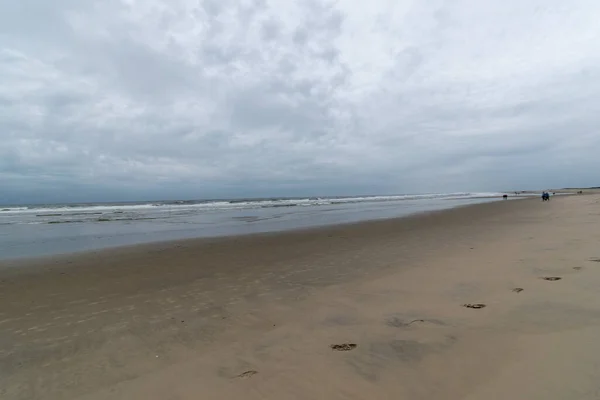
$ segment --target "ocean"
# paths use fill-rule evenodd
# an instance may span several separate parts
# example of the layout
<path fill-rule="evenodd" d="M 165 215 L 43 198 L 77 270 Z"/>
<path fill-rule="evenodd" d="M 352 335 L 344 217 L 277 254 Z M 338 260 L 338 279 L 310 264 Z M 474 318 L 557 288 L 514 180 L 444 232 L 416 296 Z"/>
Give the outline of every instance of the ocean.
<path fill-rule="evenodd" d="M 440 210 L 470 204 L 501 200 L 503 193 L 442 193 L 438 194 L 375 196 L 291 198 L 195 200 L 112 203 L 96 203 L 0 206 L 0 259 L 7 259 L 44 256 L 93 250 L 128 245 L 188 238 L 221 236 L 269 232 L 398 217 L 421 212 Z"/>

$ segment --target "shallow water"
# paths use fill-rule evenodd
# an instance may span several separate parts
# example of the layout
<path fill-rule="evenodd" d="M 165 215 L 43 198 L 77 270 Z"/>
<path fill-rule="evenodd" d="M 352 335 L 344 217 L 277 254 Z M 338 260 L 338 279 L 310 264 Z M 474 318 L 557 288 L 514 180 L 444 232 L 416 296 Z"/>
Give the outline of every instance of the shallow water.
<path fill-rule="evenodd" d="M 0 214 L 0 259 L 31 257 L 59 254 L 159 241 L 201 237 L 211 237 L 277 231 L 405 216 L 415 213 L 446 209 L 464 205 L 501 200 L 501 194 L 460 194 L 413 196 L 399 196 L 314 199 L 269 199 L 257 201 L 167 202 L 159 203 L 97 204 L 29 207 L 23 206 L 5 207 Z"/>

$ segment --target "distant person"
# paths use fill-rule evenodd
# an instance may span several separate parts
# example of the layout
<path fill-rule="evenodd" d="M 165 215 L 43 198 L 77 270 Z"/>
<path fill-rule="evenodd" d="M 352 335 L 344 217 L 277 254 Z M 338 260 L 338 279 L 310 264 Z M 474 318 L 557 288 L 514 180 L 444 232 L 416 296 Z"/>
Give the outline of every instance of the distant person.
<path fill-rule="evenodd" d="M 505 201 L 508 197 L 508 195 L 506 194 L 505 195 L 504 193 L 503 198 Z"/>
<path fill-rule="evenodd" d="M 542 195 L 542 201 L 549 201 L 549 197 L 550 197 L 548 192 L 543 192 Z"/>

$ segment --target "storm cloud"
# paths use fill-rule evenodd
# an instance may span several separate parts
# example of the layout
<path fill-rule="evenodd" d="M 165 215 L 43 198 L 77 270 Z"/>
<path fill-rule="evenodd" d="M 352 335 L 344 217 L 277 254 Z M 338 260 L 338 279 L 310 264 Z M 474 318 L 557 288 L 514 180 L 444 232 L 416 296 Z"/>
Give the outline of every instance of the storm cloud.
<path fill-rule="evenodd" d="M 600 158 L 595 154 L 600 147 L 600 50 L 600 3 L 593 1 L 526 0 L 337 1 L 221 0 L 22 0 L 0 2 L 0 181 L 2 202 L 303 195 L 472 191 L 599 185 Z"/>

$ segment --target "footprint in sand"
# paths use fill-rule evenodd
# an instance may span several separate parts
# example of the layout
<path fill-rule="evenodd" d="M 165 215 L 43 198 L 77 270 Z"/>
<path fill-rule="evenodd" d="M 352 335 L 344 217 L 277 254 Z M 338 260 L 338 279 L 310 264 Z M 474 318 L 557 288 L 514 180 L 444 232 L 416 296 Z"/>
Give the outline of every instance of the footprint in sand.
<path fill-rule="evenodd" d="M 589 261 L 592 262 L 599 262 L 600 264 L 600 258 L 590 258 Z"/>
<path fill-rule="evenodd" d="M 577 266 L 575 267 L 573 267 L 573 269 L 579 271 L 583 269 L 583 267 Z"/>
<path fill-rule="evenodd" d="M 339 351 L 347 351 L 354 350 L 357 346 L 357 344 L 351 343 L 344 343 L 342 344 L 334 344 L 330 345 L 330 347 L 332 350 Z"/>
<path fill-rule="evenodd" d="M 242 378 L 246 379 L 251 377 L 257 374 L 258 372 L 259 371 L 252 370 L 248 370 L 236 376 L 236 378 Z"/>
<path fill-rule="evenodd" d="M 481 309 L 485 307 L 486 307 L 486 305 L 481 303 L 477 303 L 473 304 L 467 303 L 468 304 L 463 304 L 463 307 L 475 309 Z"/>
<path fill-rule="evenodd" d="M 525 289 L 518 287 L 517 288 L 513 288 L 512 291 L 512 292 L 519 293 L 523 291 Z"/>
<path fill-rule="evenodd" d="M 406 328 L 414 324 L 430 323 L 437 325 L 443 325 L 442 321 L 431 319 L 417 319 L 411 320 L 406 322 L 406 321 L 396 317 L 386 319 L 386 325 L 396 328 Z"/>
<path fill-rule="evenodd" d="M 562 279 L 561 277 L 551 276 L 547 277 L 542 277 L 541 279 L 549 281 L 557 281 Z"/>

